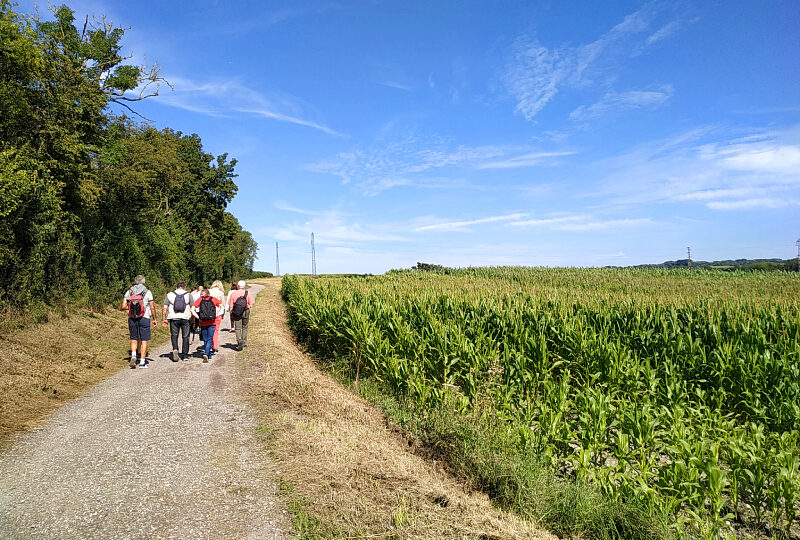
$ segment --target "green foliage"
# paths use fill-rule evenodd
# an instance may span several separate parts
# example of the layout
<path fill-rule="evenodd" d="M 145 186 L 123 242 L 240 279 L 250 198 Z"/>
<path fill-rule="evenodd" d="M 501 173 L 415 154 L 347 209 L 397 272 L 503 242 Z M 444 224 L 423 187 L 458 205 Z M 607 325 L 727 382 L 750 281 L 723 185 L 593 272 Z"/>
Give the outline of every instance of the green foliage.
<path fill-rule="evenodd" d="M 257 271 L 253 270 L 248 274 L 240 276 L 244 279 L 254 279 L 269 278 L 273 277 L 273 273 L 265 271 Z"/>
<path fill-rule="evenodd" d="M 671 524 L 675 534 L 708 538 L 732 535 L 737 528 L 758 528 L 778 537 L 791 537 L 797 529 L 800 506 L 800 332 L 799 284 L 792 273 L 718 273 L 683 270 L 474 268 L 444 272 L 397 272 L 381 277 L 319 280 L 287 275 L 282 285 L 293 330 L 311 349 L 342 364 L 350 377 L 373 378 L 420 411 L 447 409 L 465 418 L 459 425 L 496 424 L 491 453 L 473 441 L 471 433 L 458 428 L 445 437 L 432 411 L 434 442 L 457 454 L 464 470 L 483 470 L 481 485 L 499 502 L 530 516 L 555 515 L 553 508 L 542 512 L 527 477 L 528 461 L 543 465 L 578 486 L 586 485 L 606 497 L 609 513 L 578 513 L 588 523 L 608 522 L 607 531 L 623 530 L 642 517 Z M 589 499 L 580 496 L 563 509 L 571 511 Z M 561 529 L 567 535 L 579 530 Z"/>
<path fill-rule="evenodd" d="M 161 82 L 157 69 L 128 65 L 120 54 L 123 30 L 104 22 L 76 27 L 74 13 L 64 5 L 54 10 L 54 21 L 25 18 L 13 11 L 6 0 L 0 0 L 0 304 L 21 306 L 80 294 L 97 303 L 116 298 L 136 274 L 145 274 L 155 286 L 158 282 L 228 280 L 251 272 L 257 244 L 225 208 L 237 191 L 233 160 L 204 152 L 199 136 L 137 125 L 124 117 L 114 117 L 108 110 L 109 104 L 136 101 L 158 92 L 131 94 L 133 88 L 145 89 Z"/>

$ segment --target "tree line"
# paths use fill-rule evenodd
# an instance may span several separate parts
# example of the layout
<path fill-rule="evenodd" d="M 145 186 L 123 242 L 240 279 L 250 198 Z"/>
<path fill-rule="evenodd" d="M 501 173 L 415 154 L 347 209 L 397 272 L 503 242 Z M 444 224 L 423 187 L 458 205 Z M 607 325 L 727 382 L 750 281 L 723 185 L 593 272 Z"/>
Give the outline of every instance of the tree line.
<path fill-rule="evenodd" d="M 168 83 L 160 77 L 157 64 L 149 68 L 128 64 L 120 52 L 124 30 L 104 21 L 76 21 L 73 11 L 64 5 L 54 10 L 54 21 L 15 12 L 8 0 L 0 0 L 0 307 L 19 307 L 38 301 L 53 302 L 62 299 L 82 299 L 98 305 L 118 296 L 138 273 L 146 275 L 150 283 L 178 281 L 205 282 L 217 278 L 228 281 L 251 275 L 257 243 L 226 208 L 237 192 L 234 169 L 237 160 L 205 153 L 200 137 L 169 129 L 160 130 L 112 110 L 117 108 L 135 115 L 134 102 L 158 95 L 159 86 Z"/>

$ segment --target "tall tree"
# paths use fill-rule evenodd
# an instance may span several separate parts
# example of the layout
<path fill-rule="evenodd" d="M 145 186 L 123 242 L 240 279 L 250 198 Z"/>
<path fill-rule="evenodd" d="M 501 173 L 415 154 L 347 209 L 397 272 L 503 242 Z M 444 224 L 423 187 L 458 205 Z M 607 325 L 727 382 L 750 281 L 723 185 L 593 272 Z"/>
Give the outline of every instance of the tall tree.
<path fill-rule="evenodd" d="M 198 135 L 186 135 L 167 129 L 162 131 L 111 115 L 109 108 L 114 102 L 130 109 L 130 103 L 156 95 L 162 82 L 156 65 L 150 68 L 128 64 L 120 52 L 124 31 L 103 20 L 77 28 L 73 11 L 63 5 L 54 10 L 54 20 L 23 17 L 12 10 L 8 0 L 0 0 L 0 302 L 23 304 L 36 299 L 48 299 L 91 289 L 100 299 L 117 292 L 135 274 L 144 272 L 164 280 L 230 278 L 252 268 L 256 243 L 225 208 L 236 193 L 234 160 L 205 153 Z"/>

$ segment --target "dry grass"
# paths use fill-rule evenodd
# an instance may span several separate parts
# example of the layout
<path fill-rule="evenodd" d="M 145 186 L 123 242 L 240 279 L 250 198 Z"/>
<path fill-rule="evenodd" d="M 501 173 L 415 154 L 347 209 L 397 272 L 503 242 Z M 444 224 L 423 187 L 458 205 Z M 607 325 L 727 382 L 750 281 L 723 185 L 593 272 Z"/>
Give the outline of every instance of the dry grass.
<path fill-rule="evenodd" d="M 126 315 L 119 311 L 108 309 L 101 312 L 78 310 L 65 317 L 55 313 L 50 314 L 47 321 L 27 326 L 0 336 L 0 449 L 8 444 L 14 434 L 29 429 L 39 423 L 63 403 L 78 396 L 97 383 L 127 366 L 128 337 Z M 170 330 L 160 328 L 154 333 L 152 345 L 167 340 Z"/>
<path fill-rule="evenodd" d="M 281 463 L 282 489 L 301 537 L 431 538 L 553 538 L 518 518 L 495 508 L 484 494 L 468 492 L 439 466 L 424 459 L 411 450 L 409 441 L 369 404 L 320 371 L 314 363 L 297 345 L 286 324 L 283 304 L 279 296 L 280 279 L 262 280 L 266 287 L 251 315 L 250 349 L 238 358 L 246 372 L 244 387 L 260 413 L 267 446 Z"/>

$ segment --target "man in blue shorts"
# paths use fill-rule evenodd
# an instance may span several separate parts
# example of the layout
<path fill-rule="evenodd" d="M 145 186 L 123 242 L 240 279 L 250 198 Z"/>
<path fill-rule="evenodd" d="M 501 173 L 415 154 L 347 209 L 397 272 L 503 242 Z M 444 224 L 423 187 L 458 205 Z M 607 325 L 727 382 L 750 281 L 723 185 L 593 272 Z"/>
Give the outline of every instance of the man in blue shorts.
<path fill-rule="evenodd" d="M 131 354 L 130 365 L 132 369 L 137 368 L 137 348 L 140 354 L 138 368 L 148 368 L 146 359 L 148 343 L 151 338 L 151 325 L 155 326 L 157 322 L 154 317 L 155 312 L 153 295 L 145 286 L 145 276 L 139 275 L 134 279 L 134 284 L 125 294 L 121 305 L 121 309 L 128 312 L 128 320 L 130 339 L 130 350 Z"/>

